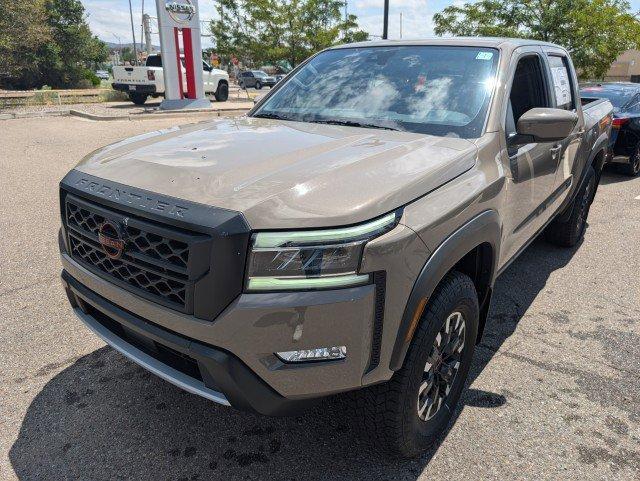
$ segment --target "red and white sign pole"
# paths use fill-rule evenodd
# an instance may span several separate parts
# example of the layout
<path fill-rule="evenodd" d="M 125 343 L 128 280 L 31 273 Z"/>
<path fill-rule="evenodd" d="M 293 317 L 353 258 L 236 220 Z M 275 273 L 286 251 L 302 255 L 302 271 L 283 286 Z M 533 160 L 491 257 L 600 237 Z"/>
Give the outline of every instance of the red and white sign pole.
<path fill-rule="evenodd" d="M 205 96 L 203 78 L 201 36 L 198 4 L 198 0 L 156 0 L 159 28 L 165 90 L 165 100 L 160 104 L 160 109 L 164 110 L 194 108 L 211 108 L 211 103 Z"/>

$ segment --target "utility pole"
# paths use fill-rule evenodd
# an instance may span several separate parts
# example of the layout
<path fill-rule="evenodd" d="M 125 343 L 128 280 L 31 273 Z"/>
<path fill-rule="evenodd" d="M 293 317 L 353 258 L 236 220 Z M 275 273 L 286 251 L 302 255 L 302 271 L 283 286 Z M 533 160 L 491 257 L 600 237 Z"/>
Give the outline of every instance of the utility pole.
<path fill-rule="evenodd" d="M 152 51 L 152 40 L 151 35 L 150 16 L 147 14 L 143 14 L 143 28 L 147 54 L 150 55 Z"/>
<path fill-rule="evenodd" d="M 141 42 L 140 46 L 141 52 L 144 48 L 143 44 L 144 34 L 144 14 L 145 16 L 144 9 L 144 0 L 142 0 L 141 9 L 141 16 L 142 20 L 141 25 L 141 31 L 140 36 Z M 147 54 L 151 53 L 147 49 Z"/>
<path fill-rule="evenodd" d="M 382 39 L 384 40 L 388 39 L 388 28 L 389 6 L 389 0 L 384 0 L 384 13 L 383 26 L 383 30 Z"/>
<path fill-rule="evenodd" d="M 135 30 L 133 18 L 132 7 L 131 0 L 129 0 L 131 27 L 133 40 L 134 60 L 134 65 L 138 65 L 137 48 L 135 34 Z"/>

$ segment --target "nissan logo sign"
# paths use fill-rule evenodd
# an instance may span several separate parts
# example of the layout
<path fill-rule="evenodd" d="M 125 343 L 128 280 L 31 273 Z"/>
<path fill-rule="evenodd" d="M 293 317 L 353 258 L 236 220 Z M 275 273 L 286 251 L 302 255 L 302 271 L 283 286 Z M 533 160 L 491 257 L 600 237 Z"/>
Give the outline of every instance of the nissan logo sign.
<path fill-rule="evenodd" d="M 126 242 L 125 242 L 122 228 L 118 223 L 108 220 L 99 227 L 98 234 L 98 240 L 105 254 L 110 258 L 115 260 L 120 258 L 124 251 Z"/>
<path fill-rule="evenodd" d="M 165 3 L 165 8 L 168 13 L 173 20 L 177 23 L 186 23 L 190 22 L 196 13 L 196 9 L 194 5 L 191 0 L 183 0 L 181 1 L 171 1 Z"/>

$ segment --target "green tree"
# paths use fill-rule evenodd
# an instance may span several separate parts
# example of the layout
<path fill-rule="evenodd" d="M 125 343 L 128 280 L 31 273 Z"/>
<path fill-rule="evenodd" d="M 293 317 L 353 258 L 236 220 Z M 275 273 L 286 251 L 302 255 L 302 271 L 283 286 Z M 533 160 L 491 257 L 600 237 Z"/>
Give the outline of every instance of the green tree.
<path fill-rule="evenodd" d="M 346 19 L 342 16 L 344 0 L 219 0 L 217 4 L 218 19 L 211 21 L 211 30 L 216 42 L 216 52 L 226 57 L 234 55 L 248 63 L 259 64 L 286 60 L 291 66 L 295 66 L 312 54 L 337 43 L 367 40 L 369 34 L 358 29 L 357 18 L 352 14 Z"/>
<path fill-rule="evenodd" d="M 129 46 L 127 46 L 122 49 L 120 57 L 122 62 L 128 62 L 131 64 L 133 64 L 135 60 L 135 54 L 133 48 Z"/>
<path fill-rule="evenodd" d="M 41 81 L 55 87 L 73 87 L 79 84 L 87 75 L 86 70 L 107 59 L 109 54 L 108 48 L 104 42 L 93 36 L 85 19 L 83 4 L 78 0 L 46 0 L 45 4 L 47 12 L 47 23 L 50 29 L 53 41 L 47 45 L 42 54 L 46 62 L 46 70 Z"/>
<path fill-rule="evenodd" d="M 83 84 L 90 76 L 88 70 L 107 60 L 109 52 L 105 43 L 93 36 L 85 20 L 84 8 L 79 0 L 33 0 L 28 2 L 0 0 L 0 81 L 3 86 L 20 89 L 39 87 L 45 84 L 55 87 L 73 87 Z"/>
<path fill-rule="evenodd" d="M 28 78 L 38 78 L 43 70 L 42 64 L 39 52 L 51 39 L 50 31 L 46 24 L 45 0 L 35 0 L 28 2 L 17 2 L 13 0 L 0 0 L 0 86 L 9 87 L 20 87 Z"/>
<path fill-rule="evenodd" d="M 614 60 L 624 51 L 631 48 L 637 48 L 640 42 L 640 23 L 630 11 L 630 4 L 625 0 L 506 0 L 501 2 L 493 0 L 482 0 L 476 3 L 467 3 L 460 6 L 453 5 L 434 15 L 435 31 L 437 35 L 451 34 L 458 36 L 497 36 L 531 38 L 555 43 L 563 46 L 570 51 L 581 77 L 597 79 L 602 78 Z"/>

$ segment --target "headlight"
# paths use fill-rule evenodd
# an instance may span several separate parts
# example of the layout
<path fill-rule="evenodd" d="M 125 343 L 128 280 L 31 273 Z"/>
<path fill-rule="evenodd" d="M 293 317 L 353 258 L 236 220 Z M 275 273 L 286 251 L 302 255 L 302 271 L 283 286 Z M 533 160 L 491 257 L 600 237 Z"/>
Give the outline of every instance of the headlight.
<path fill-rule="evenodd" d="M 280 232 L 260 232 L 253 236 L 251 253 L 248 265 L 247 290 L 251 291 L 340 288 L 367 284 L 370 280 L 369 275 L 358 273 L 363 249 L 366 242 L 390 230 L 397 224 L 399 217 L 395 212 L 369 222 L 355 226 L 335 229 Z"/>

